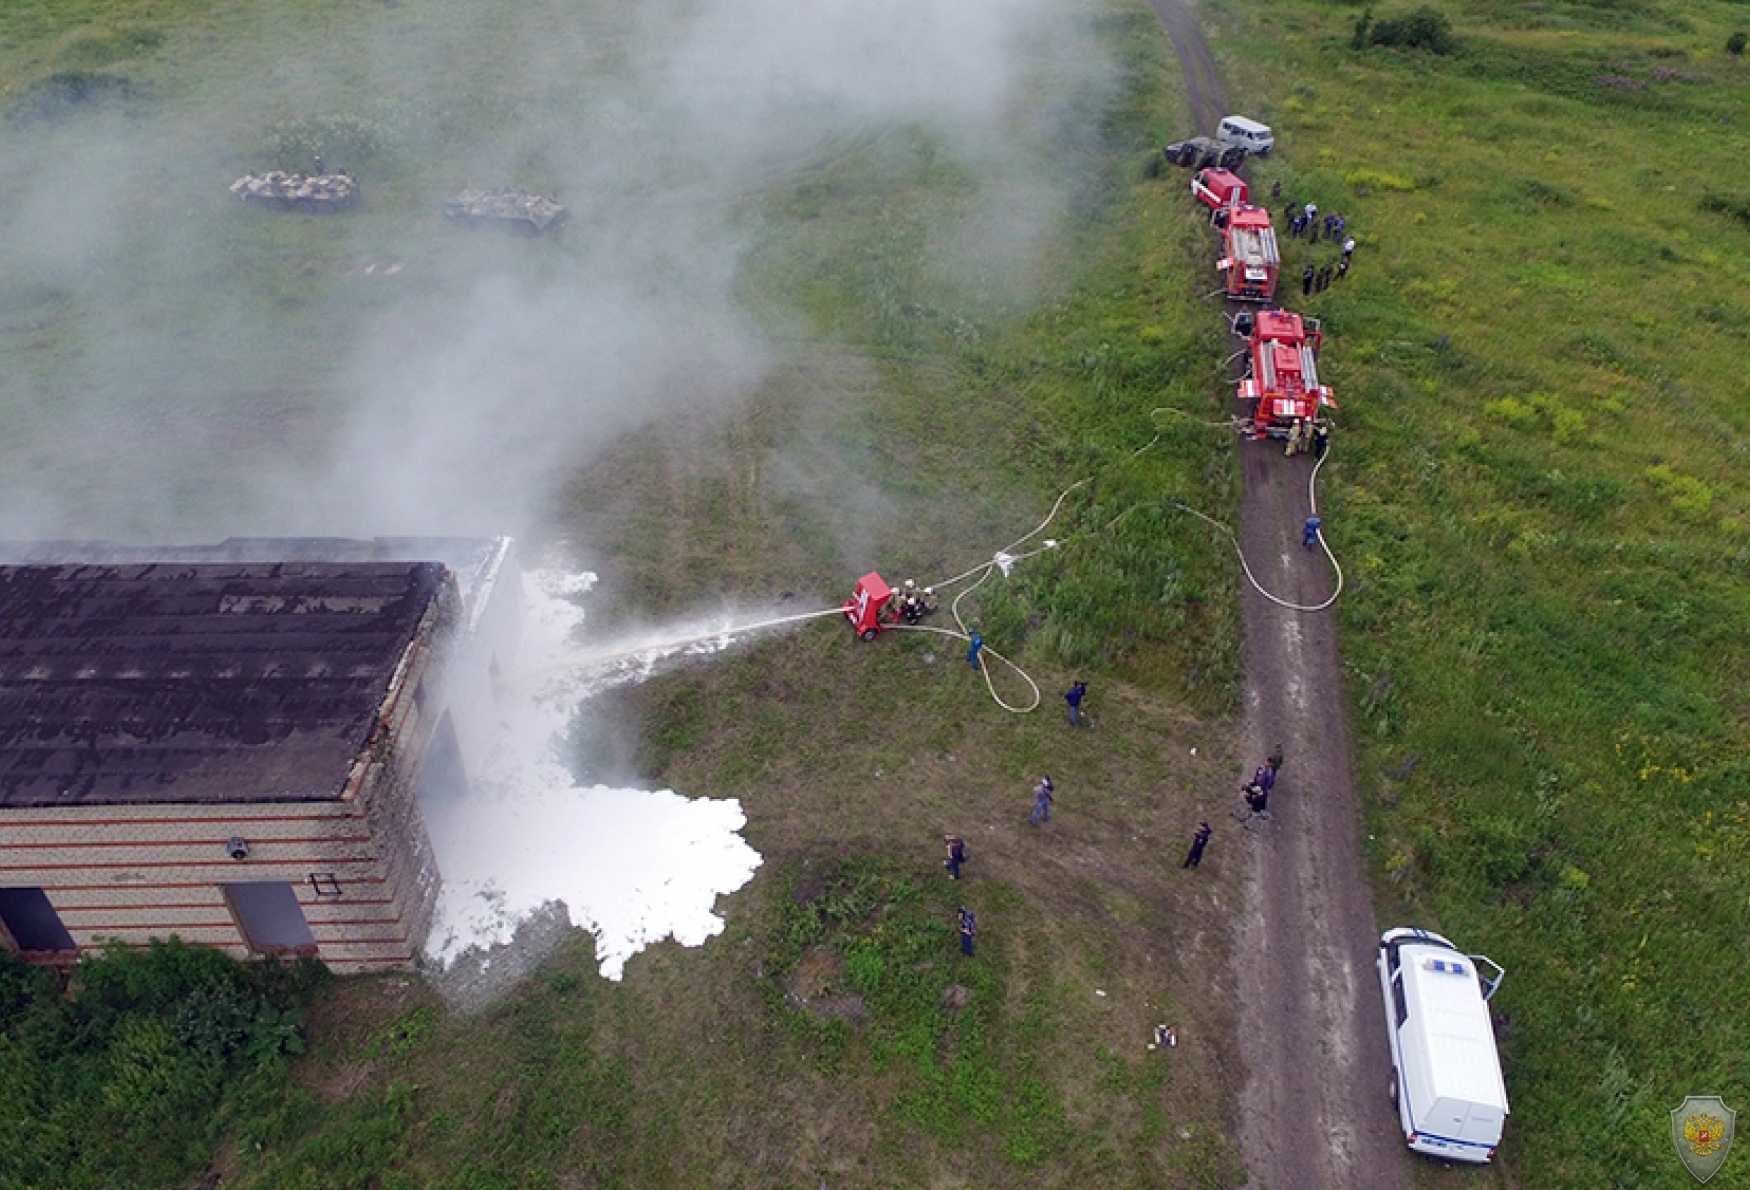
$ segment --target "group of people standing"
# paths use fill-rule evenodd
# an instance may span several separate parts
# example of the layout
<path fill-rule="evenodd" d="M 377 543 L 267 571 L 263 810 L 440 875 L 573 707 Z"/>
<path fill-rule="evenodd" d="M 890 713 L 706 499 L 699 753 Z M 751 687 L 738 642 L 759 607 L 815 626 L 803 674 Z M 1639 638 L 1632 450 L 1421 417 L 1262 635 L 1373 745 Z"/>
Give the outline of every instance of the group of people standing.
<path fill-rule="evenodd" d="M 1322 237 L 1330 243 L 1340 245 L 1340 254 L 1337 260 L 1320 266 L 1308 262 L 1301 276 L 1303 296 L 1324 291 L 1333 281 L 1346 278 L 1356 246 L 1354 238 L 1348 235 L 1345 216 L 1337 213 L 1326 213 L 1321 221 L 1317 204 L 1310 201 L 1301 206 L 1290 200 L 1284 207 L 1283 217 L 1289 234 L 1295 238 L 1305 238 L 1316 244 Z M 1272 199 L 1279 199 L 1281 195 L 1281 182 L 1272 184 Z"/>
<path fill-rule="evenodd" d="M 1322 421 L 1309 422 L 1304 418 L 1296 418 L 1290 427 L 1284 452 L 1285 458 L 1310 451 L 1318 458 L 1323 458 L 1329 444 L 1329 426 Z"/>
<path fill-rule="evenodd" d="M 1246 818 L 1258 817 L 1268 820 L 1268 801 L 1283 762 L 1283 748 L 1279 743 L 1264 763 L 1258 766 L 1250 779 L 1240 786 L 1246 808 Z M 1208 820 L 1200 822 L 1192 838 L 1190 849 L 1181 867 L 1187 869 L 1198 867 L 1213 833 Z"/>

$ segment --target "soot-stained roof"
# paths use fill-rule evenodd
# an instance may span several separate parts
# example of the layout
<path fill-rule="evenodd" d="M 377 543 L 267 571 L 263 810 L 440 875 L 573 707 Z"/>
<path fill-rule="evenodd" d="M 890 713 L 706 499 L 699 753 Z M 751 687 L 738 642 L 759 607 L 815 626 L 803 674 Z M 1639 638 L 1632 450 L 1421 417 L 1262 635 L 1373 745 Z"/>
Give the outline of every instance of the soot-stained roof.
<path fill-rule="evenodd" d="M 337 800 L 403 656 L 445 578 L 441 563 L 240 563 L 0 566 L 0 807 Z"/>

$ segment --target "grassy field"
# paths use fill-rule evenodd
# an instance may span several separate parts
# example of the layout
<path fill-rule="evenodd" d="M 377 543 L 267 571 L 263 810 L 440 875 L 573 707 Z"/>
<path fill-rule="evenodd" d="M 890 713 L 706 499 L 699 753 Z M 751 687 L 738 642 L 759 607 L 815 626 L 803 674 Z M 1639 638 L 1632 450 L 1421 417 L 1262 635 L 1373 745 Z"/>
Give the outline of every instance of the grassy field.
<path fill-rule="evenodd" d="M 14 115 L 2 134 L 23 165 L 0 184 L 17 234 L 0 285 L 0 351 L 19 365 L 0 392 L 7 476 L 56 525 L 110 535 L 219 535 L 321 501 L 310 476 L 354 491 L 323 463 L 361 406 L 408 440 L 406 479 L 441 453 L 379 388 L 397 358 L 415 375 L 488 320 L 530 356 L 488 358 L 551 399 L 500 404 L 498 377 L 459 361 L 487 418 L 457 420 L 484 440 L 521 418 L 501 469 L 455 481 L 487 510 L 513 508 L 512 529 L 601 571 L 600 625 L 792 592 L 813 607 L 873 566 L 927 580 L 972 564 L 1035 526 L 1075 483 L 1050 531 L 1063 548 L 982 589 L 968 609 L 994 646 L 1028 664 L 1048 700 L 1031 718 L 1001 712 L 951 644 L 908 636 L 868 648 L 823 625 L 667 674 L 615 696 L 580 739 L 637 739 L 629 776 L 699 795 L 740 797 L 765 867 L 725 908 L 727 932 L 703 948 L 656 947 L 610 985 L 580 940 L 514 996 L 478 1017 L 450 1017 L 419 979 L 347 980 L 274 1010 L 308 1014 L 308 1055 L 230 1051 L 179 1104 L 175 1144 L 143 1163 L 120 1132 L 66 1133 L 80 1159 L 58 1166 L 38 1148 L 0 1152 L 0 1185 L 180 1185 L 212 1178 L 251 1187 L 974 1184 L 1228 1186 L 1242 1177 L 1229 1130 L 1238 1072 L 1226 936 L 1248 839 L 1228 818 L 1237 631 L 1227 542 L 1171 508 L 1177 498 L 1223 517 L 1238 494 L 1222 437 L 1150 416 L 1160 404 L 1217 415 L 1220 321 L 1200 301 L 1208 235 L 1152 161 L 1179 101 L 1153 14 L 1103 5 L 1059 29 L 1114 62 L 1091 77 L 1046 45 L 1018 50 L 1024 100 L 981 142 L 916 116 L 861 120 L 720 170 L 703 138 L 653 139 L 628 110 L 673 14 L 532 4 L 516 13 L 462 3 L 205 5 L 142 3 L 11 5 L 0 15 L 0 80 Z M 39 1039 L 0 1086 L 14 1118 L 76 1119 L 94 1103 L 123 1108 L 188 1066 L 176 1017 L 153 997 L 114 998 L 110 1032 L 66 1035 L 60 1007 L 7 1000 L 7 1030 Z M 628 366 L 610 404 L 593 400 L 589 372 L 639 344 L 570 355 L 522 329 L 564 338 L 609 308 L 659 294 L 663 336 L 636 364 L 681 388 L 697 373 L 651 365 L 709 336 L 736 349 L 752 324 L 767 356 L 743 392 L 662 407 L 659 388 Z M 436 199 L 481 175 L 556 189 L 579 210 L 555 242 L 459 235 L 436 215 Z M 300 168 L 316 152 L 360 175 L 367 201 L 345 219 L 280 218 L 236 206 L 223 184 L 264 163 Z M 62 161 L 117 168 L 129 186 L 56 209 L 43 193 L 91 179 Z M 1091 678 L 1090 729 L 1070 734 L 1056 696 L 1076 675 Z M 1039 773 L 1057 778 L 1058 817 L 1041 831 L 1025 823 Z M 944 831 L 969 839 L 968 880 L 951 886 L 939 866 Z M 953 912 L 964 901 L 980 914 L 978 957 L 958 957 Z M 1200 815 L 1218 831 L 1200 872 L 1177 869 Z M 534 451 L 555 483 L 518 485 L 516 448 Z M 97 75 L 73 103 L 39 80 Z M 381 523 L 310 519 L 317 531 L 382 531 Z M 483 275 L 515 317 L 480 313 Z M 1147 1052 L 1156 1023 L 1178 1028 L 1177 1050 Z M 494 504 L 491 486 L 520 486 L 528 501 Z"/>
<path fill-rule="evenodd" d="M 45 489 L 45 522 L 95 532 L 212 535 L 273 521 L 288 492 L 249 477 L 329 455 L 328 429 L 376 387 L 353 374 L 365 328 L 438 349 L 469 331 L 475 280 L 498 272 L 582 319 L 581 292 L 639 293 L 599 260 L 612 240 L 645 277 L 682 276 L 690 293 L 654 304 L 663 326 L 757 325 L 771 363 L 737 399 L 609 425 L 577 454 L 539 454 L 551 484 L 516 528 L 601 570 L 604 618 L 649 616 L 750 593 L 830 600 L 869 566 L 927 582 L 1032 529 L 1062 489 L 1084 478 L 1053 530 L 1067 545 L 980 600 L 979 625 L 1054 691 L 1091 675 L 1093 730 L 1001 714 L 951 650 L 908 639 L 865 650 L 823 628 L 660 676 L 612 704 L 640 779 L 742 800 L 766 866 L 704 949 L 656 948 L 607 985 L 581 943 L 485 1016 L 451 1019 L 417 980 L 357 980 L 314 995 L 309 1056 L 202 1083 L 210 1111 L 155 1173 L 87 1147 L 66 1184 L 182 1184 L 209 1167 L 239 1186 L 1039 1183 L 1232 1186 L 1242 1165 L 1227 1136 L 1237 1082 L 1225 949 L 1243 839 L 1224 823 L 1196 880 L 1175 870 L 1191 825 L 1226 802 L 1238 636 L 1227 547 L 1162 501 L 1230 511 L 1237 481 L 1225 442 L 1151 408 L 1221 409 L 1205 240 L 1174 176 L 1151 177 L 1149 149 L 1185 123 L 1160 31 L 1147 11 L 1101 5 L 1075 26 L 1114 52 L 1119 85 L 1104 90 L 1036 55 L 1037 117 L 1010 126 L 1072 219 L 1050 226 L 986 208 L 978 155 L 917 120 L 863 121 L 729 177 L 691 140 L 648 146 L 615 103 L 673 13 L 529 4 L 516 24 L 465 2 L 211 4 L 88 0 L 0 9 L 0 84 L 7 106 L 0 430 L 10 513 Z M 1743 793 L 1750 468 L 1738 365 L 1750 335 L 1750 64 L 1723 51 L 1743 6 L 1604 3 L 1453 7 L 1457 53 L 1351 48 L 1359 5 L 1266 2 L 1205 8 L 1235 100 L 1278 130 L 1261 183 L 1346 214 L 1360 245 L 1350 278 L 1314 298 L 1343 415 L 1325 491 L 1327 530 L 1352 579 L 1342 614 L 1381 922 L 1428 924 L 1504 963 L 1510 1123 L 1502 1176 L 1522 1186 L 1681 1185 L 1665 1114 L 1691 1093 L 1743 1104 L 1750 815 Z M 450 235 L 434 199 L 486 173 L 592 198 L 559 245 Z M 318 151 L 359 171 L 371 200 L 345 222 L 257 217 L 222 193 L 237 172 Z M 131 1050 L 76 1089 L 116 1108 L 185 1060 L 144 1024 Z M 1029 833 L 1026 791 L 1039 770 L 1058 777 L 1060 820 Z M 559 397 L 493 409 L 541 434 L 572 419 Z M 962 896 L 981 914 L 980 957 L 955 959 L 951 911 Z M 938 835 L 963 832 L 975 856 L 965 886 L 941 878 Z M 109 76 L 69 118 L 43 78 Z M 15 1076 L 4 1093 L 41 1115 L 57 1086 Z M 587 71 L 531 71 L 530 45 L 546 41 Z M 1165 1060 L 1141 1048 L 1160 1019 L 1187 1041 Z M 1335 253 L 1287 240 L 1289 273 Z M 739 255 L 694 259 L 725 230 Z M 1747 1184 L 1736 1158 L 1713 1184 Z"/>
<path fill-rule="evenodd" d="M 1504 1049 L 1514 1112 L 1502 1156 L 1524 1186 L 1688 1185 L 1671 1152 L 1667 1113 L 1691 1094 L 1719 1094 L 1734 1107 L 1750 1093 L 1744 1017 L 1750 812 L 1744 795 L 1750 480 L 1740 368 L 1750 334 L 1750 227 L 1738 212 L 1750 192 L 1750 63 L 1724 52 L 1729 33 L 1750 24 L 1741 5 L 1555 4 L 1452 6 L 1457 53 L 1351 48 L 1360 6 L 1218 5 L 1225 69 L 1256 114 L 1274 123 L 1282 153 L 1264 173 L 1293 198 L 1344 212 L 1359 243 L 1351 278 L 1309 302 L 1332 333 L 1327 365 L 1344 405 L 1327 527 L 1357 581 L 1342 610 L 1381 922 L 1430 925 L 1502 962 L 1511 974 L 1496 1005 L 1512 1018 Z M 1718 1182 L 1750 1184 L 1735 1157 Z M 1289 241 L 1291 262 L 1317 249 Z"/>

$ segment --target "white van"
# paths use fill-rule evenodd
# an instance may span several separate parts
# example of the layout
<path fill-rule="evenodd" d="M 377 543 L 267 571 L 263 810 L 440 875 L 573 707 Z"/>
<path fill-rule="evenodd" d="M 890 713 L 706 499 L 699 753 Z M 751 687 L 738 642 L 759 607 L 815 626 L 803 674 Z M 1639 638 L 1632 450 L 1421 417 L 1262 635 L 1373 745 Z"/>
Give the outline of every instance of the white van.
<path fill-rule="evenodd" d="M 1242 116 L 1231 115 L 1221 120 L 1216 133 L 1217 139 L 1226 144 L 1243 148 L 1249 153 L 1265 155 L 1272 150 L 1274 143 L 1273 132 L 1269 126 Z"/>
<path fill-rule="evenodd" d="M 1484 956 L 1466 956 L 1444 937 L 1416 928 L 1395 928 L 1381 936 L 1377 964 L 1388 1026 L 1394 1071 L 1392 1091 L 1408 1147 L 1449 1160 L 1487 1164 L 1494 1156 L 1509 1109 L 1487 1002 L 1504 978 L 1504 970 Z M 1480 967 L 1492 968 L 1494 975 L 1485 979 Z"/>

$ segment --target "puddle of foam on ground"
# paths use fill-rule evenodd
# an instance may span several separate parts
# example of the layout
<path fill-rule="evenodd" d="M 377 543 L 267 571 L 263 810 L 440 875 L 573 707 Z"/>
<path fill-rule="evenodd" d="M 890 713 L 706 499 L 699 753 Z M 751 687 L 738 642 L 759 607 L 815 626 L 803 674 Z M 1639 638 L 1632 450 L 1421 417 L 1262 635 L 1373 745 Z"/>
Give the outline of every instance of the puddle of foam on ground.
<path fill-rule="evenodd" d="M 750 880 L 762 859 L 738 834 L 746 820 L 738 801 L 688 798 L 669 790 L 578 786 L 559 758 L 558 742 L 580 703 L 612 686 L 648 675 L 661 656 L 681 652 L 715 652 L 727 646 L 727 635 L 667 647 L 617 654 L 612 667 L 566 670 L 563 663 L 579 651 L 571 636 L 584 618 L 574 599 L 593 586 L 594 575 L 536 571 L 524 573 L 525 613 L 519 671 L 544 677 L 512 693 L 518 704 L 502 726 L 468 798 L 422 806 L 444 884 L 425 951 L 440 966 L 473 949 L 508 944 L 519 922 L 554 902 L 564 903 L 573 924 L 595 933 L 602 975 L 619 980 L 630 956 L 667 936 L 694 946 L 723 930 L 723 920 L 713 909 L 717 896 L 738 890 Z"/>

